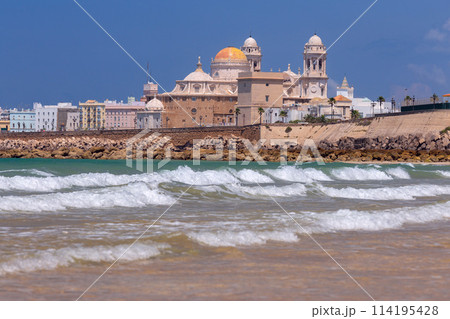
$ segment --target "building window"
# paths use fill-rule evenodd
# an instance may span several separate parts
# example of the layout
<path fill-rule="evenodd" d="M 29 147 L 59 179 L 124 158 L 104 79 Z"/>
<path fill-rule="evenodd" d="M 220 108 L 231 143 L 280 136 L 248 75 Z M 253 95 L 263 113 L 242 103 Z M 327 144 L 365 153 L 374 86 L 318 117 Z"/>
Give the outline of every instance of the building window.
<path fill-rule="evenodd" d="M 266 95 L 265 99 L 266 97 L 266 102 L 269 102 L 269 95 Z"/>
<path fill-rule="evenodd" d="M 269 83 L 266 83 L 266 87 L 270 86 L 269 85 Z"/>
<path fill-rule="evenodd" d="M 192 97 L 192 101 L 196 101 L 198 99 L 196 97 Z M 196 90 L 197 90 L 197 89 L 196 88 Z"/>

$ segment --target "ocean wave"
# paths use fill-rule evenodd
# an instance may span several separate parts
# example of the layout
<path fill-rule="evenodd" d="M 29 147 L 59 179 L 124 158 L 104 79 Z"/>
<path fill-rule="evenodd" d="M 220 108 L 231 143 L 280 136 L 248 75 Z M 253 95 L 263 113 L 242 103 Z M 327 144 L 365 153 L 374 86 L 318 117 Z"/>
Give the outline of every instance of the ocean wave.
<path fill-rule="evenodd" d="M 129 245 L 106 246 L 84 247 L 69 247 L 57 249 L 53 249 L 37 252 L 32 256 L 16 257 L 10 260 L 0 263 L 0 275 L 3 275 L 20 272 L 31 272 L 41 270 L 51 270 L 60 267 L 65 267 L 80 262 L 112 262 L 116 260 L 120 257 L 119 261 L 129 261 L 144 260 L 161 254 L 162 250 L 169 248 L 170 246 L 166 244 L 160 244 L 145 242 L 138 242 L 132 246 L 126 251 Z"/>
<path fill-rule="evenodd" d="M 392 176 L 398 179 L 409 179 L 411 178 L 408 172 L 404 169 L 400 167 L 396 167 L 394 168 L 390 168 L 386 170 L 387 173 Z"/>
<path fill-rule="evenodd" d="M 187 234 L 189 238 L 201 244 L 214 247 L 227 247 L 244 246 L 261 245 L 265 244 L 269 241 L 290 242 L 295 242 L 299 240 L 295 232 L 283 231 L 220 231 L 216 232 L 191 232 Z"/>
<path fill-rule="evenodd" d="M 391 209 L 380 211 L 362 211 L 342 209 L 335 212 L 315 213 L 299 213 L 299 223 L 301 223 L 301 219 L 306 217 L 308 224 L 305 228 L 306 231 L 314 233 L 322 233 L 340 231 L 377 231 L 400 228 L 406 224 L 420 224 L 444 220 L 450 218 L 450 201 L 442 204 L 437 204 L 419 207 L 406 207 Z"/>
<path fill-rule="evenodd" d="M 318 189 L 330 197 L 375 200 L 413 200 L 418 197 L 430 197 L 450 194 L 450 186 L 426 185 L 412 185 L 396 187 L 366 188 L 367 189 L 348 187 L 340 189 L 318 185 L 317 188 Z"/>
<path fill-rule="evenodd" d="M 244 170 L 235 171 L 233 170 L 230 172 L 240 180 L 249 183 L 257 183 L 261 184 L 266 183 L 273 183 L 274 181 L 268 176 L 262 174 L 254 170 L 248 169 L 242 169 Z"/>
<path fill-rule="evenodd" d="M 294 184 L 282 186 L 268 185 L 270 186 L 245 186 L 238 184 L 232 184 L 224 186 L 231 192 L 237 195 L 248 197 L 248 195 L 266 198 L 270 200 L 270 197 L 283 197 L 302 196 L 306 195 L 307 191 L 306 186 L 300 183 L 294 183 Z"/>
<path fill-rule="evenodd" d="M 270 175 L 277 179 L 287 181 L 295 182 L 310 183 L 316 181 L 332 181 L 332 179 L 323 172 L 317 169 L 311 168 L 301 168 L 290 166 L 285 166 L 275 169 L 266 169 L 265 172 Z"/>
<path fill-rule="evenodd" d="M 7 212 L 16 211 L 31 212 L 54 211 L 60 211 L 70 209 L 100 209 L 116 207 L 144 207 L 150 205 L 170 205 L 175 201 L 171 196 L 164 194 L 157 190 L 149 188 L 148 184 L 140 183 L 135 183 L 126 186 L 96 190 L 89 190 L 61 193 L 44 194 L 24 196 L 4 196 L 0 197 L 0 211 Z"/>
<path fill-rule="evenodd" d="M 0 174 L 9 173 L 16 173 L 18 172 L 25 173 L 37 176 L 41 176 L 45 177 L 54 176 L 54 174 L 36 169 L 10 169 L 8 170 L 0 170 Z"/>
<path fill-rule="evenodd" d="M 393 178 L 389 175 L 384 172 L 374 168 L 365 169 L 357 167 L 343 167 L 345 168 L 334 169 L 330 172 L 333 176 L 341 180 L 359 180 L 357 181 L 366 180 L 392 180 Z"/>
<path fill-rule="evenodd" d="M 449 177 L 450 179 L 450 171 L 444 171 L 440 170 L 435 172 L 444 177 Z"/>

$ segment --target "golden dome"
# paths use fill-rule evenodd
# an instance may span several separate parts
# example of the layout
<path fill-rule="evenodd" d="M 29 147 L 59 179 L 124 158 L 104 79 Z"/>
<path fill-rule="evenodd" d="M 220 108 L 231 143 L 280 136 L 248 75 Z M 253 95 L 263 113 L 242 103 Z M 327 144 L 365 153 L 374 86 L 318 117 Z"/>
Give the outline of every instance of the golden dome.
<path fill-rule="evenodd" d="M 238 60 L 247 61 L 247 58 L 244 53 L 240 50 L 234 47 L 227 47 L 218 52 L 216 56 L 215 55 L 215 60 Z"/>

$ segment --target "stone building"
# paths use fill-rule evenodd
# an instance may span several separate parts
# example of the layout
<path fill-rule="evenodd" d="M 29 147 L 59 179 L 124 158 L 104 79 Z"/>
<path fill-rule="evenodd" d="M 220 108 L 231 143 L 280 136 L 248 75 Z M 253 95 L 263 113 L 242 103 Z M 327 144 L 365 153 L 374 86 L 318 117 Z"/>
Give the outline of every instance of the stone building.
<path fill-rule="evenodd" d="M 137 112 L 137 129 L 145 129 L 162 128 L 162 118 L 161 114 L 164 109 L 164 106 L 160 100 L 155 97 L 147 103 L 144 109 Z"/>
<path fill-rule="evenodd" d="M 238 125 L 247 125 L 258 124 L 260 120 L 259 108 L 263 108 L 265 112 L 262 116 L 261 122 L 267 122 L 267 117 L 273 114 L 273 109 L 280 109 L 283 105 L 283 92 L 284 74 L 279 72 L 242 72 L 238 79 L 238 88 L 239 92 L 238 97 L 238 102 L 236 106 L 240 110 L 240 114 L 238 116 Z"/>
<path fill-rule="evenodd" d="M 304 72 L 301 81 L 302 96 L 308 98 L 327 98 L 327 85 L 328 81 L 327 70 L 327 53 L 326 48 L 323 44 L 321 38 L 315 34 L 309 40 L 305 45 L 304 52 L 304 61 L 303 66 Z"/>
<path fill-rule="evenodd" d="M 253 72 L 260 72 L 261 70 L 262 54 L 261 49 L 257 44 L 256 40 L 250 36 L 250 37 L 246 39 L 243 46 L 241 47 L 241 51 L 245 54 L 250 65 L 250 71 Z"/>
<path fill-rule="evenodd" d="M 294 73 L 289 65 L 285 72 L 262 72 L 262 51 L 254 38 L 250 37 L 245 40 L 241 49 L 230 47 L 225 48 L 218 52 L 211 62 L 209 74 L 205 72 L 199 59 L 196 70 L 181 80 L 176 81 L 175 88 L 170 92 L 158 95 L 158 99 L 162 102 L 164 109 L 161 115 L 161 126 L 166 127 L 179 127 L 236 125 L 236 119 L 235 112 L 239 94 L 238 87 L 243 91 L 244 86 L 238 86 L 238 79 L 244 74 L 243 78 L 251 79 L 251 87 L 256 90 L 251 96 L 251 100 L 246 97 L 242 97 L 239 102 L 239 107 L 242 113 L 240 125 L 252 124 L 255 117 L 255 108 L 263 107 L 266 113 L 264 117 L 266 122 L 269 118 L 279 118 L 279 114 L 274 116 L 275 112 L 284 114 L 290 110 L 301 117 L 306 112 L 308 103 L 313 99 L 320 99 L 325 103 L 327 99 L 327 52 L 319 36 L 313 35 L 305 45 L 303 53 L 303 63 L 304 73 Z M 144 101 L 150 101 L 150 82 L 144 88 Z M 265 85 L 267 79 L 274 83 L 269 87 L 260 87 Z M 274 99 L 275 91 L 280 94 Z M 153 93 L 158 87 L 152 87 Z M 273 106 L 272 100 L 278 103 Z M 258 77 L 257 73 L 265 73 Z M 241 84 L 247 83 L 245 79 Z M 269 95 L 269 101 L 265 100 Z"/>
<path fill-rule="evenodd" d="M 202 64 L 199 57 L 196 70 L 181 80 L 176 81 L 176 85 L 172 92 L 159 95 L 158 97 L 164 105 L 164 110 L 162 114 L 162 127 L 169 127 L 217 126 L 224 125 L 235 125 L 234 120 L 235 105 L 237 102 L 237 78 L 239 73 L 250 71 L 250 65 L 245 54 L 237 48 L 231 47 L 227 47 L 219 52 L 211 63 L 211 75 L 203 71 Z"/>
<path fill-rule="evenodd" d="M 237 79 L 240 73 L 252 71 L 259 72 L 261 68 L 261 60 L 262 56 L 261 49 L 253 38 L 249 37 L 244 43 L 241 50 L 235 47 L 227 47 L 219 51 L 211 62 L 209 74 L 205 72 L 199 57 L 196 70 L 188 75 L 182 80 L 177 80 L 174 89 L 170 92 L 156 95 L 163 105 L 163 111 L 161 115 L 161 127 L 179 127 L 235 125 L 235 106 L 237 102 L 238 90 Z M 151 93 L 158 89 L 151 87 L 149 82 L 144 88 L 144 99 L 149 102 L 152 98 Z"/>

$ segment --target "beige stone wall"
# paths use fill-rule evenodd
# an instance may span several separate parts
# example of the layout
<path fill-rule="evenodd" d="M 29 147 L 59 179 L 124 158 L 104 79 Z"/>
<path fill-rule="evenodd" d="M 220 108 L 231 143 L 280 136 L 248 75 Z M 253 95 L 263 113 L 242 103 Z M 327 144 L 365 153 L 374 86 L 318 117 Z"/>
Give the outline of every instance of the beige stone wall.
<path fill-rule="evenodd" d="M 347 122 L 332 124 L 318 124 L 310 125 L 286 124 L 262 125 L 261 130 L 261 138 L 266 139 L 289 138 L 296 139 L 298 144 L 302 145 L 306 139 L 312 139 L 317 145 L 320 141 L 327 140 L 331 142 L 335 142 L 344 137 L 363 138 L 390 137 L 394 137 L 411 134 L 414 135 L 421 134 L 425 135 L 429 133 L 439 134 L 439 132 L 450 126 L 450 112 L 447 110 L 435 110 L 437 111 L 403 115 L 381 117 L 373 119 L 368 119 L 352 122 Z M 288 126 L 293 130 L 288 133 L 285 132 Z"/>
<path fill-rule="evenodd" d="M 237 102 L 237 96 L 231 96 L 216 97 L 212 96 L 172 96 L 172 98 L 166 95 L 159 96 L 164 106 L 164 110 L 162 114 L 162 126 L 166 128 L 172 128 L 195 127 L 199 124 L 206 126 L 235 125 L 235 106 Z M 194 118 L 197 123 L 192 120 Z"/>
<path fill-rule="evenodd" d="M 246 106 L 251 105 L 264 105 L 267 107 L 273 106 L 274 107 L 281 107 L 283 102 L 282 94 L 283 92 L 283 83 L 284 77 L 283 73 L 273 72 L 248 72 L 244 73 L 241 73 L 238 79 L 238 105 Z"/>

